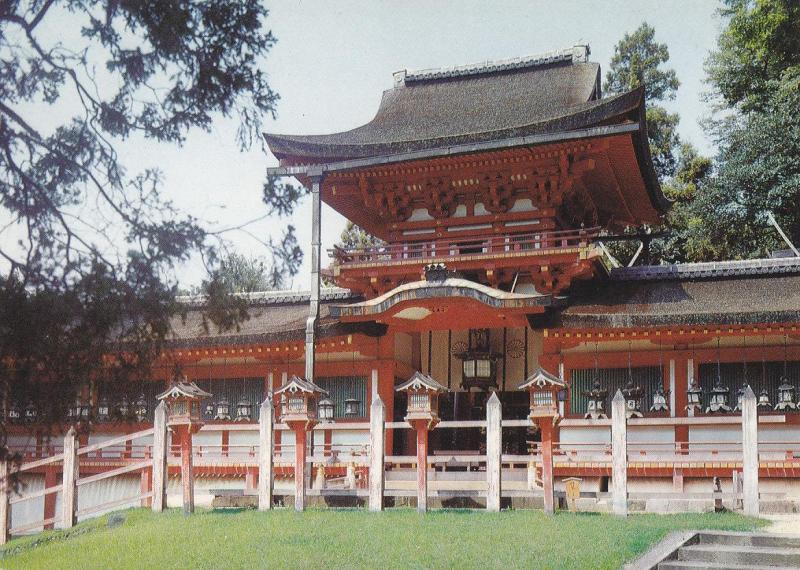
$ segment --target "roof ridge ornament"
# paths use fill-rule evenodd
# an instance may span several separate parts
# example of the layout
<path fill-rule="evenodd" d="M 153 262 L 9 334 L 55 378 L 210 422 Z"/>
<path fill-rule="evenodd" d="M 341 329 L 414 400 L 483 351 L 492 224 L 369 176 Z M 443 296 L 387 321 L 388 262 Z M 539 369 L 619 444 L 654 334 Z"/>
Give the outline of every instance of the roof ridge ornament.
<path fill-rule="evenodd" d="M 404 69 L 393 73 L 395 88 L 417 82 L 491 73 L 562 63 L 586 63 L 591 52 L 588 44 L 577 44 L 568 48 L 525 56 L 496 60 L 488 60 L 477 63 L 449 67 L 414 70 Z"/>

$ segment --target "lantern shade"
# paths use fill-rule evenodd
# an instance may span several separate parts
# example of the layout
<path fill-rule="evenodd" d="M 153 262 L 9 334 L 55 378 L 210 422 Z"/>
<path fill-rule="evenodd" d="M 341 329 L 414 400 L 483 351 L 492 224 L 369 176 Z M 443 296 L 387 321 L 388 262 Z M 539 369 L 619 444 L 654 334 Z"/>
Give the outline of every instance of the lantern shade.
<path fill-rule="evenodd" d="M 567 392 L 567 385 L 557 377 L 539 366 L 518 388 L 520 390 L 528 390 L 530 397 L 530 418 L 545 417 L 555 417 L 559 415 L 557 402 L 566 400 Z"/>
<path fill-rule="evenodd" d="M 200 404 L 203 399 L 211 397 L 213 395 L 201 389 L 193 382 L 182 381 L 182 382 L 174 383 L 165 391 L 158 395 L 157 399 L 167 402 L 170 424 L 183 425 L 198 425 L 201 423 Z"/>
<path fill-rule="evenodd" d="M 405 417 L 406 421 L 421 420 L 427 420 L 430 428 L 438 422 L 439 394 L 448 391 L 445 387 L 430 376 L 417 371 L 405 382 L 396 388 L 396 392 L 408 392 L 407 412 Z"/>
<path fill-rule="evenodd" d="M 697 381 L 693 379 L 687 392 L 687 400 L 686 411 L 702 411 L 702 402 L 703 392 L 701 387 L 695 382 Z"/>
<path fill-rule="evenodd" d="M 282 387 L 275 391 L 275 395 L 281 397 L 281 421 L 286 422 L 304 422 L 307 426 L 317 421 L 318 403 L 320 397 L 328 396 L 328 392 L 312 382 L 297 376 L 292 376 Z"/>
<path fill-rule="evenodd" d="M 360 401 L 357 399 L 350 398 L 345 400 L 345 417 L 356 417 L 360 416 Z"/>
<path fill-rule="evenodd" d="M 778 394 L 777 403 L 774 410 L 780 411 L 793 410 L 797 410 L 797 404 L 795 401 L 795 387 L 788 382 L 788 378 L 784 377 L 781 378 L 781 383 L 778 388 Z"/>
<path fill-rule="evenodd" d="M 319 401 L 318 406 L 318 417 L 321 422 L 326 423 L 331 423 L 334 419 L 335 405 L 333 401 L 326 397 Z"/>
<path fill-rule="evenodd" d="M 588 398 L 587 407 L 587 411 L 584 417 L 586 419 L 607 419 L 607 415 L 605 413 L 605 405 L 608 395 L 608 389 L 602 388 L 599 378 L 595 378 L 593 382 L 592 389 L 583 393 Z"/>
<path fill-rule="evenodd" d="M 110 420 L 111 416 L 111 407 L 108 399 L 105 395 L 100 400 L 97 407 L 97 414 L 98 420 L 102 422 L 106 422 Z"/>
<path fill-rule="evenodd" d="M 709 405 L 706 409 L 706 413 L 728 412 L 732 411 L 728 403 L 730 389 L 722 384 L 719 377 L 714 387 L 712 388 L 710 398 Z"/>
<path fill-rule="evenodd" d="M 252 415 L 253 405 L 247 397 L 242 397 L 237 404 L 236 409 L 236 422 L 248 421 L 252 421 Z"/>

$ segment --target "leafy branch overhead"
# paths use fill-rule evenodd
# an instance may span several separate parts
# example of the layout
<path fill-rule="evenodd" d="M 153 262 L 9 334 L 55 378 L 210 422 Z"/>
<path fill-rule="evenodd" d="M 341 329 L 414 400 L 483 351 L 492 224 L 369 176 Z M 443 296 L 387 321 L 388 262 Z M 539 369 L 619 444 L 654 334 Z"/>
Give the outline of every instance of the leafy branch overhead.
<path fill-rule="evenodd" d="M 115 357 L 114 374 L 144 378 L 142 369 L 158 352 L 181 308 L 175 302 L 177 264 L 199 254 L 212 272 L 217 262 L 218 236 L 208 231 L 200 220 L 183 213 L 162 195 L 162 178 L 156 167 L 138 173 L 127 172 L 120 147 L 126 139 L 146 139 L 163 144 L 181 145 L 193 129 L 209 130 L 217 117 L 230 117 L 238 122 L 237 141 L 245 149 L 259 137 L 262 117 L 273 115 L 278 96 L 269 85 L 262 61 L 276 40 L 265 26 L 267 11 L 260 2 L 233 0 L 126 2 L 91 0 L 41 0 L 30 2 L 7 2 L 0 4 L 0 210 L 3 222 L 0 231 L 0 357 L 3 384 L 33 395 L 44 369 L 69 391 L 95 374 L 109 374 L 108 357 Z M 300 255 L 292 235 L 273 247 L 277 260 L 271 280 L 296 272 Z"/>

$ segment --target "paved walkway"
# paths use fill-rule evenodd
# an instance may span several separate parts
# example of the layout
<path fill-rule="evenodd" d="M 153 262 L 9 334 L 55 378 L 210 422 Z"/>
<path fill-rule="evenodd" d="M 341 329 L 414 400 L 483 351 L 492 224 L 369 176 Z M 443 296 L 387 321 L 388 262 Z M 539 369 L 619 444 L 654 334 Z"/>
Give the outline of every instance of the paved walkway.
<path fill-rule="evenodd" d="M 763 517 L 773 522 L 772 524 L 764 529 L 766 532 L 780 534 L 787 534 L 800 535 L 800 514 L 779 514 L 763 515 Z"/>

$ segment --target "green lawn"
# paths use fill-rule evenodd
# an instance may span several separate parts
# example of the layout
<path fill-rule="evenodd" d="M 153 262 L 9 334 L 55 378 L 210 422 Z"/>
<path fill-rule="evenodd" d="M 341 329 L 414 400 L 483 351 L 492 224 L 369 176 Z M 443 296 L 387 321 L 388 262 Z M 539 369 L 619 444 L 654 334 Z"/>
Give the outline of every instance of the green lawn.
<path fill-rule="evenodd" d="M 611 516 L 563 513 L 549 518 L 540 511 L 511 511 L 494 514 L 472 511 L 435 511 L 423 516 L 405 508 L 375 514 L 357 510 L 310 510 L 300 514 L 285 509 L 265 513 L 253 511 L 200 511 L 188 518 L 175 509 L 158 515 L 143 509 L 131 509 L 79 525 L 68 534 L 58 531 L 17 539 L 4 548 L 0 568 L 76 568 L 83 570 L 98 568 L 286 568 L 450 568 L 455 567 L 618 568 L 675 529 L 709 529 L 748 530 L 761 526 L 762 521 L 729 514 L 673 515 L 633 515 L 626 519 Z"/>

